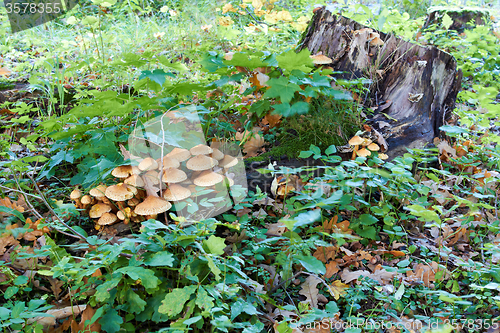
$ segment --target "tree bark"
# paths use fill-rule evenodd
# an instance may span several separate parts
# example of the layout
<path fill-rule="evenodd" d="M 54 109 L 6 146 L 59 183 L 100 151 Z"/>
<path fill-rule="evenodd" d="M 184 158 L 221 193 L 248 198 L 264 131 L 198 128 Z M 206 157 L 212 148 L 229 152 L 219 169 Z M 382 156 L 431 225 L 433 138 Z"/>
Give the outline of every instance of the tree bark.
<path fill-rule="evenodd" d="M 421 30 L 424 30 L 430 26 L 434 24 L 440 24 L 445 14 L 447 14 L 453 21 L 448 30 L 455 30 L 458 32 L 462 32 L 466 29 L 472 29 L 478 25 L 484 25 L 487 20 L 489 16 L 489 11 L 482 9 L 457 9 L 442 7 L 436 7 L 434 10 L 430 11 L 424 24 Z M 475 24 L 468 24 L 472 20 Z"/>
<path fill-rule="evenodd" d="M 367 27 L 343 16 L 336 16 L 324 7 L 316 11 L 310 24 L 303 37 L 298 49 L 308 48 L 312 54 L 322 53 L 333 60 L 331 66 L 334 70 L 344 72 L 336 78 L 349 79 L 366 78 L 371 80 L 368 93 L 358 99 L 364 106 L 373 108 L 374 112 L 368 122 L 384 136 L 389 146 L 388 156 L 392 158 L 406 152 L 406 148 L 421 148 L 432 141 L 434 137 L 439 136 L 439 128 L 448 118 L 454 108 L 456 96 L 461 86 L 462 73 L 457 68 L 456 60 L 451 55 L 432 46 L 420 46 L 400 39 L 392 35 L 369 29 L 361 30 Z M 374 45 L 374 33 L 378 33 L 384 45 Z"/>

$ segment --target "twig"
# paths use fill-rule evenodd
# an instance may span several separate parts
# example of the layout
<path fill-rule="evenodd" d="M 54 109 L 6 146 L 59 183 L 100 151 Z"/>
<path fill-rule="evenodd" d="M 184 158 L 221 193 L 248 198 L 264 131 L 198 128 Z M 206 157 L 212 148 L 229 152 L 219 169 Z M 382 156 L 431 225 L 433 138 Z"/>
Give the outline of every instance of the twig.
<path fill-rule="evenodd" d="M 244 7 L 246 8 L 244 8 L 247 12 L 252 18 L 256 23 L 260 24 L 264 24 L 268 26 L 271 26 L 268 23 L 260 21 L 247 9 L 249 8 Z"/>
<path fill-rule="evenodd" d="M 27 196 L 29 196 L 42 200 L 42 198 L 38 196 L 27 193 L 26 192 L 14 189 L 1 185 L 0 184 L 0 188 L 6 189 L 6 190 L 14 192 L 21 193 Z M 17 179 L 16 182 L 17 184 Z M 19 188 L 19 183 L 18 186 Z"/>
<path fill-rule="evenodd" d="M 84 236 L 71 227 L 58 216 L 44 197 L 41 191 L 36 182 L 31 175 L 27 174 L 28 178 L 32 181 L 37 191 L 41 196 L 41 199 L 50 211 L 59 221 L 62 225 L 70 230 L 79 238 L 87 243 L 89 243 L 88 242 Z"/>

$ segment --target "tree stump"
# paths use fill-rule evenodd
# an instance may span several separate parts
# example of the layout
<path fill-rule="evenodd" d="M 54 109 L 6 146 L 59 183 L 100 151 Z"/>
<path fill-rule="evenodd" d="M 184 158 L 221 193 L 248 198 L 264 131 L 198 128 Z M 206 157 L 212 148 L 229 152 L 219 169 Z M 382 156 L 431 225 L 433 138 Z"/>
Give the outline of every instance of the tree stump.
<path fill-rule="evenodd" d="M 461 86 L 462 73 L 457 68 L 456 60 L 451 55 L 432 46 L 420 46 L 400 39 L 395 36 L 375 31 L 348 18 L 332 14 L 327 8 L 324 7 L 316 11 L 299 45 L 299 49 L 308 48 L 312 54 L 322 53 L 332 59 L 331 67 L 336 71 L 341 71 L 337 78 L 349 79 L 366 78 L 371 80 L 368 93 L 358 98 L 366 107 L 370 107 L 375 111 L 368 122 L 385 137 L 389 147 L 388 156 L 392 158 L 406 152 L 406 148 L 421 148 L 432 141 L 434 137 L 439 136 L 439 128 L 448 118 L 454 108 L 456 96 Z"/>
<path fill-rule="evenodd" d="M 485 24 L 489 16 L 489 11 L 481 8 L 464 8 L 442 7 L 430 7 L 426 21 L 421 29 L 424 30 L 434 24 L 441 24 L 446 13 L 451 19 L 452 23 L 448 29 L 451 30 L 455 30 L 460 33 L 467 29 L 472 29 L 476 26 Z M 475 23 L 470 24 L 471 20 Z"/>

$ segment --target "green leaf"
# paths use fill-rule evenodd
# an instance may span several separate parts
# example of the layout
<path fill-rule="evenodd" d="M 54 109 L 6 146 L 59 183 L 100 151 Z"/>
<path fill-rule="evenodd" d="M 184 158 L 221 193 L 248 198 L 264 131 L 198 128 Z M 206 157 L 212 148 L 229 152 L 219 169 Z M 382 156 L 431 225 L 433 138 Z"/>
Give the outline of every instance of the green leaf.
<path fill-rule="evenodd" d="M 135 313 L 139 313 L 143 311 L 144 310 L 147 303 L 136 293 L 130 288 L 129 288 L 126 293 L 124 297 L 124 304 L 126 305 L 128 312 Z"/>
<path fill-rule="evenodd" d="M 400 267 L 407 267 L 410 263 L 411 262 L 407 259 L 405 260 L 403 260 L 397 263 L 397 266 Z"/>
<path fill-rule="evenodd" d="M 289 72 L 294 71 L 292 70 L 297 70 L 301 71 L 305 73 L 309 73 L 314 67 L 313 61 L 310 57 L 310 53 L 308 49 L 304 48 L 303 50 L 297 53 L 293 50 L 283 53 L 276 57 L 280 68 Z"/>
<path fill-rule="evenodd" d="M 450 16 L 446 13 L 445 14 L 442 19 L 442 23 L 443 27 L 447 30 L 450 28 L 453 23 L 453 21 Z"/>
<path fill-rule="evenodd" d="M 101 324 L 101 329 L 105 332 L 110 333 L 114 333 L 119 331 L 120 330 L 120 326 L 123 322 L 122 318 L 115 309 L 108 309 L 99 321 L 100 326 Z"/>
<path fill-rule="evenodd" d="M 301 151 L 299 155 L 299 158 L 306 158 L 310 157 L 313 153 L 312 151 Z"/>
<path fill-rule="evenodd" d="M 312 256 L 299 256 L 297 258 L 301 265 L 308 271 L 315 274 L 325 274 L 326 272 L 326 268 L 323 262 Z"/>
<path fill-rule="evenodd" d="M 469 130 L 467 129 L 456 126 L 448 125 L 444 125 L 439 128 L 442 132 L 443 131 L 448 134 L 460 134 L 469 133 Z"/>
<path fill-rule="evenodd" d="M 321 211 L 322 210 L 317 209 L 302 213 L 292 219 L 285 219 L 279 220 L 284 223 L 287 228 L 292 231 L 299 227 L 313 223 L 318 220 L 321 216 Z"/>
<path fill-rule="evenodd" d="M 104 302 L 110 297 L 110 293 L 109 291 L 117 286 L 120 281 L 122 280 L 121 276 L 117 276 L 110 280 L 105 281 L 103 284 L 99 285 L 96 289 L 95 297 L 98 302 Z"/>
<path fill-rule="evenodd" d="M 411 213 L 411 214 L 422 219 L 427 222 L 431 222 L 434 221 L 438 223 L 440 223 L 441 222 L 438 214 L 434 211 L 432 211 L 420 205 L 410 205 L 404 208 L 408 209 Z"/>
<path fill-rule="evenodd" d="M 240 298 L 235 302 L 231 305 L 231 321 L 235 321 L 234 320 L 237 316 L 243 312 L 244 312 L 250 315 L 254 315 L 258 314 L 258 312 L 255 306 L 248 301 Z"/>
<path fill-rule="evenodd" d="M 0 206 L 0 212 L 3 213 L 15 215 L 17 217 L 22 221 L 24 222 L 26 221 L 22 213 L 16 210 L 9 207 L 4 206 Z"/>
<path fill-rule="evenodd" d="M 139 75 L 139 80 L 146 78 L 150 79 L 152 81 L 157 83 L 161 86 L 165 83 L 166 79 L 166 76 L 175 77 L 173 74 L 164 72 L 164 71 L 160 69 L 156 69 L 152 71 L 146 70 L 142 71 L 140 77 Z"/>
<path fill-rule="evenodd" d="M 371 226 L 367 227 L 358 228 L 355 230 L 358 235 L 362 237 L 371 239 L 375 240 L 376 239 L 377 231 L 375 227 Z"/>
<path fill-rule="evenodd" d="M 359 220 L 362 225 L 370 225 L 374 224 L 378 222 L 378 220 L 377 218 L 370 214 L 363 214 L 359 216 Z"/>
<path fill-rule="evenodd" d="M 222 273 L 220 269 L 216 266 L 212 258 L 207 256 L 206 258 L 208 263 L 208 265 L 212 272 L 215 276 L 216 280 L 219 281 L 220 279 L 220 274 Z"/>
<path fill-rule="evenodd" d="M 331 145 L 325 150 L 325 154 L 328 155 L 330 155 L 335 153 L 337 152 L 336 147 L 335 145 Z"/>
<path fill-rule="evenodd" d="M 216 237 L 218 236 L 211 235 L 208 239 L 203 241 L 203 248 L 209 253 L 213 254 L 220 255 L 224 254 L 224 249 L 226 246 L 225 241 L 224 243 L 224 238 Z"/>
<path fill-rule="evenodd" d="M 19 288 L 15 286 L 11 286 L 7 288 L 4 294 L 4 297 L 7 299 L 11 298 L 12 296 L 16 295 L 19 290 Z"/>
<path fill-rule="evenodd" d="M 177 288 L 173 289 L 170 293 L 166 295 L 161 305 L 158 310 L 159 313 L 167 314 L 170 317 L 177 315 L 182 312 L 185 303 L 189 300 L 191 295 L 196 291 L 197 287 L 198 286 L 192 285 L 181 288 Z"/>
<path fill-rule="evenodd" d="M 214 298 L 208 295 L 207 291 L 202 287 L 200 285 L 200 287 L 197 294 L 196 301 L 196 305 L 201 309 L 207 310 L 211 310 L 214 306 L 213 302 Z"/>
<path fill-rule="evenodd" d="M 147 260 L 145 262 L 146 265 L 153 266 L 165 266 L 172 267 L 174 260 L 173 254 L 170 253 L 166 251 L 162 251 L 154 254 Z"/>
<path fill-rule="evenodd" d="M 147 289 L 152 290 L 156 289 L 160 281 L 155 275 L 152 270 L 141 267 L 135 266 L 128 266 L 122 268 L 115 271 L 115 273 L 119 273 L 126 274 L 132 279 L 136 281 L 140 280 L 141 284 Z"/>
<path fill-rule="evenodd" d="M 292 115 L 299 114 L 304 114 L 308 113 L 309 109 L 309 104 L 305 102 L 297 102 L 292 105 L 288 104 L 289 103 L 276 104 L 272 106 L 277 114 L 279 114 L 285 117 L 294 116 Z"/>
<path fill-rule="evenodd" d="M 270 87 L 266 92 L 263 97 L 266 98 L 274 98 L 279 97 L 282 103 L 290 103 L 290 102 L 294 96 L 295 92 L 302 90 L 299 85 L 292 83 L 285 77 L 282 76 L 278 78 L 273 78 L 267 81 L 267 83 Z"/>
<path fill-rule="evenodd" d="M 398 289 L 394 295 L 394 297 L 396 300 L 400 300 L 404 294 L 405 290 L 404 283 L 401 283 L 400 287 Z"/>

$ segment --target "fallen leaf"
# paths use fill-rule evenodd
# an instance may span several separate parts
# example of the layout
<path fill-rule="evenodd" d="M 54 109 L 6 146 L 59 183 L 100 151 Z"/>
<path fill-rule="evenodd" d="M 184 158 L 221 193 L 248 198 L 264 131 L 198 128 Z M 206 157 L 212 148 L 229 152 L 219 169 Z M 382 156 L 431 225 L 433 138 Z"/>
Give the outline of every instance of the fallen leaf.
<path fill-rule="evenodd" d="M 44 326 L 53 326 L 56 324 L 56 320 L 66 318 L 72 315 L 78 315 L 87 308 L 87 305 L 73 305 L 75 306 L 70 306 L 59 309 L 55 309 L 44 312 L 55 317 L 41 317 L 41 316 L 34 318 L 30 318 L 27 320 L 28 324 L 35 322 Z"/>
<path fill-rule="evenodd" d="M 309 275 L 305 281 L 301 286 L 301 291 L 300 289 L 299 294 L 305 296 L 306 300 L 302 302 L 305 303 L 309 303 L 313 308 L 317 308 L 318 306 L 318 297 L 319 291 L 317 287 L 316 287 L 321 281 L 322 280 L 318 277 L 313 275 Z"/>
<path fill-rule="evenodd" d="M 331 291 L 333 294 L 332 296 L 337 300 L 342 296 L 346 294 L 347 293 L 346 289 L 350 288 L 349 287 L 348 285 L 341 282 L 341 280 L 335 280 L 330 286 Z"/>

